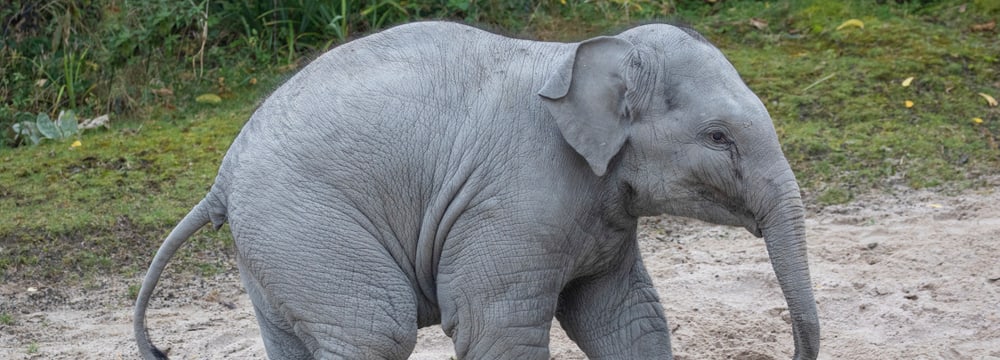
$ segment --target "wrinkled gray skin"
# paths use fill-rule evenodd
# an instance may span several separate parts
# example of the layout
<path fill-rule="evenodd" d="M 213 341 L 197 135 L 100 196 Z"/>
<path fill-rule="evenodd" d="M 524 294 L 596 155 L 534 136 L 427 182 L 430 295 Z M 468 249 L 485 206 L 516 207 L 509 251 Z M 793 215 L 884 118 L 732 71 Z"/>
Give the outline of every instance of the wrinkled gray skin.
<path fill-rule="evenodd" d="M 239 270 L 253 303 L 270 359 L 405 359 L 415 347 L 417 328 L 441 323 L 461 359 L 548 359 L 549 328 L 554 316 L 591 359 L 670 359 L 669 328 L 637 247 L 637 218 L 666 213 L 744 227 L 764 240 L 790 311 L 797 359 L 817 358 L 819 326 L 808 270 L 802 206 L 797 183 L 782 152 L 767 111 L 720 52 L 694 32 L 667 25 L 644 25 L 616 35 L 569 44 L 514 40 L 453 23 L 429 22 L 401 26 L 345 44 L 318 58 L 271 95 L 253 115 L 226 155 L 212 190 L 172 232 L 156 256 L 140 292 L 134 321 L 139 348 L 145 358 L 156 358 L 144 325 L 147 302 L 167 260 L 187 237 L 204 224 L 229 222 L 236 241 Z"/>

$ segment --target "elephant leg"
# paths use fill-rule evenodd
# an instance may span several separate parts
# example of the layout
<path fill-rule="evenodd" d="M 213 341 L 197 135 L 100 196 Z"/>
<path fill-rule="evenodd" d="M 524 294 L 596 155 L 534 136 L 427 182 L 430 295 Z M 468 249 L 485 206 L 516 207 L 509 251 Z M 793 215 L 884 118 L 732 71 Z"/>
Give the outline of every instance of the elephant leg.
<path fill-rule="evenodd" d="M 238 264 L 244 285 L 253 304 L 256 317 L 268 357 L 273 360 L 294 359 L 313 359 L 306 346 L 294 333 L 291 326 L 287 321 L 275 308 L 270 305 L 262 294 L 262 288 L 252 277 L 242 276 L 245 272 L 242 265 Z"/>
<path fill-rule="evenodd" d="M 538 256 L 534 257 L 521 254 L 507 241 L 484 241 L 509 247 L 503 250 L 468 247 L 449 255 L 450 249 L 443 250 L 437 278 L 438 287 L 437 291 L 442 317 L 442 328 L 453 340 L 457 359 L 510 359 L 549 360 L 549 332 L 558 300 L 558 290 L 564 275 L 556 262 Z"/>
<path fill-rule="evenodd" d="M 655 290 L 636 250 L 635 256 L 627 256 L 626 261 L 613 271 L 598 276 L 579 279 L 569 283 L 561 295 L 558 311 L 556 316 L 569 337 L 575 341 L 590 359 L 672 359 L 669 329 Z"/>
<path fill-rule="evenodd" d="M 259 321 L 264 334 L 269 353 L 282 353 L 284 344 L 303 344 L 313 359 L 406 359 L 415 347 L 417 334 L 417 305 L 413 287 L 401 269 L 370 233 L 357 231 L 358 227 L 346 223 L 324 228 L 323 232 L 310 233 L 309 227 L 297 227 L 298 231 L 284 231 L 282 241 L 242 241 L 241 246 L 246 249 L 257 249 L 261 251 L 240 250 L 246 265 L 240 270 L 251 279 L 244 282 L 259 284 L 259 294 L 255 300 L 255 307 L 265 320 Z M 298 341 L 288 340 L 289 334 L 293 334 Z M 298 235 L 297 239 L 289 238 L 290 234 Z"/>

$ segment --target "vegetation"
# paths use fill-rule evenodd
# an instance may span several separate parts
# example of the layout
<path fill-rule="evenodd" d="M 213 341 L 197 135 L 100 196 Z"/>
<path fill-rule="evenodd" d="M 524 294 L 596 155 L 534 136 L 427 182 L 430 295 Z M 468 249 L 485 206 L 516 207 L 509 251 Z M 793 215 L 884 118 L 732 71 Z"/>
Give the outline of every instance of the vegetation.
<path fill-rule="evenodd" d="M 996 138 L 1000 131 L 1000 109 L 987 101 L 1000 95 L 1000 31 L 996 27 L 1000 6 L 996 1 L 834 1 L 472 0 L 297 0 L 281 2 L 259 0 L 171 1 L 76 0 L 10 1 L 0 9 L 0 223 L 0 277 L 5 281 L 75 280 L 106 273 L 134 274 L 141 273 L 166 233 L 208 189 L 226 149 L 261 97 L 314 55 L 361 34 L 414 19 L 444 18 L 475 23 L 510 35 L 548 40 L 577 40 L 653 19 L 688 23 L 719 46 L 770 110 L 787 155 L 808 195 L 822 204 L 848 202 L 856 193 L 895 186 L 960 188 L 978 185 L 983 174 L 997 174 L 1000 157 Z M 226 269 L 233 252 L 228 231 L 197 233 L 173 265 L 207 276 Z M 109 113 L 111 125 L 75 133 L 60 120 L 68 113 L 83 121 Z"/>
<path fill-rule="evenodd" d="M 14 325 L 15 323 L 13 316 L 8 313 L 4 312 L 0 314 L 0 325 Z"/>

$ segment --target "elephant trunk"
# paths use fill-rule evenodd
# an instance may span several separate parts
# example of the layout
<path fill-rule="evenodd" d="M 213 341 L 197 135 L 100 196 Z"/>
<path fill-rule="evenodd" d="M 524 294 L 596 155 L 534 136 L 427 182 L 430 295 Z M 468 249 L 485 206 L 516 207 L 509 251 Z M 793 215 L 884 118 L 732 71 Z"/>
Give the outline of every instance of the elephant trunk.
<path fill-rule="evenodd" d="M 790 169 L 782 172 L 777 181 L 771 182 L 772 189 L 758 194 L 771 194 L 769 199 L 759 202 L 763 207 L 757 218 L 775 274 L 787 303 L 790 314 L 795 348 L 794 359 L 816 359 L 818 355 L 820 336 L 820 329 L 808 266 L 804 219 L 805 213 L 799 193 L 799 188 Z"/>

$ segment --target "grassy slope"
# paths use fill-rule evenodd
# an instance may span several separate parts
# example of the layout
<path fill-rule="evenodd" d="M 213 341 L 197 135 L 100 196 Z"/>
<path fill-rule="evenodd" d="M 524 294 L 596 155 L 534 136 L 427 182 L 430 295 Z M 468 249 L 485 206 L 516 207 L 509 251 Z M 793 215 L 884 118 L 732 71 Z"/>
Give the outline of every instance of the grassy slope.
<path fill-rule="evenodd" d="M 995 138 L 1000 128 L 1000 109 L 989 107 L 977 93 L 982 92 L 1000 96 L 1000 38 L 996 32 L 972 32 L 970 27 L 994 19 L 970 4 L 963 13 L 959 5 L 943 4 L 921 9 L 914 4 L 884 5 L 868 2 L 801 2 L 794 6 L 786 3 L 754 8 L 738 8 L 709 17 L 695 26 L 725 50 L 750 87 L 756 91 L 768 107 L 780 132 L 786 153 L 806 188 L 819 192 L 822 202 L 845 202 L 853 192 L 887 185 L 887 179 L 915 187 L 935 186 L 947 182 L 960 186 L 972 186 L 976 175 L 996 170 L 998 155 Z M 835 28 L 852 17 L 863 21 L 864 28 Z M 768 28 L 761 30 L 750 27 L 750 17 L 768 21 Z M 907 88 L 901 84 L 908 77 L 914 78 Z M 973 123 L 974 118 L 984 119 L 982 124 Z"/>
<path fill-rule="evenodd" d="M 1000 110 L 986 106 L 978 91 L 1000 97 L 1000 38 L 997 31 L 973 33 L 971 26 L 997 19 L 999 11 L 970 3 L 962 13 L 958 5 L 944 4 L 921 8 L 915 3 L 878 5 L 875 1 L 828 2 L 824 1 L 768 2 L 730 0 L 719 6 L 698 5 L 681 8 L 678 15 L 719 45 L 772 112 L 787 154 L 807 192 L 814 193 L 823 203 L 844 202 L 855 193 L 897 182 L 916 187 L 948 184 L 960 187 L 975 186 L 977 175 L 997 172 L 998 158 L 995 136 L 1000 133 Z M 182 112 L 160 111 L 158 115 L 119 124 L 115 129 L 87 132 L 78 148 L 60 142 L 0 151 L 0 278 L 6 280 L 87 280 L 91 274 L 142 272 L 165 233 L 208 189 L 223 154 L 263 92 L 259 89 L 242 90 L 219 107 L 187 105 Z M 559 15 L 536 14 L 526 31 L 547 39 L 576 39 L 621 26 L 622 18 L 567 7 Z M 195 236 L 191 245 L 184 247 L 174 266 L 194 271 L 216 272 L 231 251 L 229 232 L 202 232 Z M 836 30 L 837 25 L 850 18 L 862 19 L 866 27 Z M 751 25 L 751 17 L 769 24 L 762 30 Z M 915 77 L 910 87 L 901 86 L 902 79 Z M 193 97 L 178 96 L 178 101 L 193 102 Z M 983 124 L 973 124 L 972 118 L 983 118 Z M 903 106 L 907 99 L 915 104 L 910 108 Z"/>
<path fill-rule="evenodd" d="M 110 130 L 96 130 L 84 134 L 81 139 L 82 145 L 73 149 L 69 143 L 48 142 L 36 147 L 26 147 L 0 152 L 0 209 L 8 209 L 0 221 L 0 274 L 7 279 L 87 279 L 92 272 L 141 271 L 171 226 L 183 216 L 209 189 L 222 157 L 252 110 L 259 91 L 248 91 L 218 107 L 199 106 L 189 114 L 160 113 L 145 120 L 122 124 Z M 194 261 L 202 271 L 214 271 L 220 262 L 214 260 L 231 240 L 227 232 L 201 232 L 194 239 L 195 246 L 186 248 L 181 262 Z"/>

